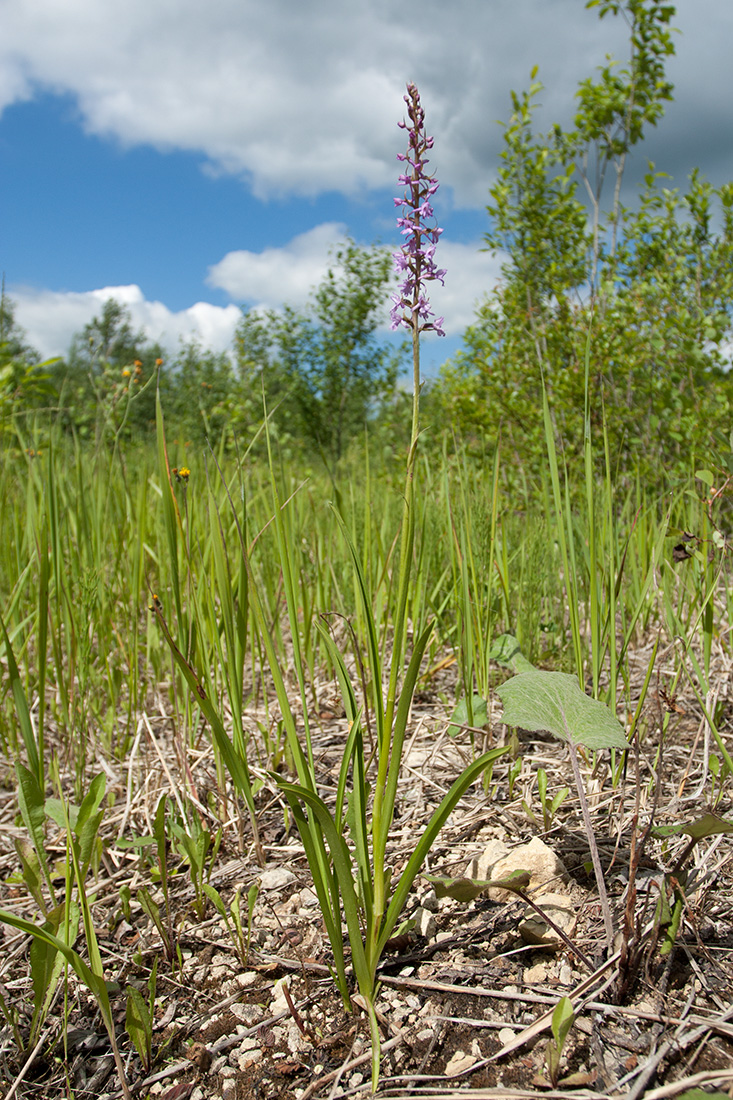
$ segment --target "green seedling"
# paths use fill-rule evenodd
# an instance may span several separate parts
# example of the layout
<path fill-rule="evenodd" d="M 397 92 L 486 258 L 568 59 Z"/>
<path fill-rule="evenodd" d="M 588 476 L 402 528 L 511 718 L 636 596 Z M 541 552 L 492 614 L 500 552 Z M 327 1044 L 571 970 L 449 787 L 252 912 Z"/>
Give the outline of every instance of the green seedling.
<path fill-rule="evenodd" d="M 693 822 L 672 826 L 658 826 L 651 828 L 652 835 L 662 839 L 678 835 L 686 835 L 690 838 L 671 870 L 665 874 L 655 915 L 655 942 L 662 938 L 660 952 L 662 956 L 668 955 L 675 945 L 683 912 L 686 904 L 686 889 L 690 880 L 689 873 L 684 867 L 698 842 L 710 836 L 733 832 L 733 822 L 726 820 L 711 813 L 707 813 Z"/>
<path fill-rule="evenodd" d="M 33 773 L 17 762 L 18 793 L 21 816 L 29 830 L 30 838 L 15 838 L 15 848 L 21 864 L 20 878 L 35 901 L 43 918 L 42 929 L 71 947 L 77 936 L 80 918 L 79 904 L 72 896 L 75 885 L 79 896 L 85 892 L 85 882 L 90 866 L 97 869 L 101 843 L 98 835 L 104 811 L 100 807 L 105 792 L 105 780 L 102 773 L 94 779 L 80 807 L 69 805 L 56 798 L 45 799 Z M 43 938 L 35 938 L 29 953 L 33 991 L 33 1013 L 30 1031 L 30 1043 L 35 1043 L 49 1011 L 56 989 L 64 970 L 63 956 Z M 45 836 L 47 821 L 52 821 L 67 834 L 67 861 L 60 866 L 65 879 L 66 902 L 57 905 L 47 860 Z M 48 890 L 52 905 L 47 904 L 44 887 Z"/>
<path fill-rule="evenodd" d="M 521 773 L 523 764 L 523 760 L 521 756 L 518 756 L 511 766 L 508 773 L 508 794 L 510 802 L 514 796 L 514 788 L 517 780 Z"/>
<path fill-rule="evenodd" d="M 563 787 L 556 792 L 552 799 L 548 799 L 547 790 L 547 774 L 544 768 L 540 768 L 537 775 L 538 787 L 538 791 L 543 818 L 544 828 L 545 832 L 549 832 L 552 826 L 553 819 L 559 807 L 569 795 L 569 788 Z"/>
<path fill-rule="evenodd" d="M 9 991 L 4 987 L 0 985 L 0 1011 L 8 1028 L 12 1034 L 16 1047 L 21 1053 L 25 1051 L 26 1047 L 22 1036 L 21 1027 L 21 1012 L 16 1004 L 9 1004 Z"/>
<path fill-rule="evenodd" d="M 204 887 L 208 882 L 222 838 L 222 830 L 218 829 L 214 835 L 205 827 L 194 809 L 189 819 L 184 826 L 174 821 L 169 822 L 173 845 L 188 865 L 190 878 L 194 889 L 194 908 L 197 918 L 201 921 L 205 919 L 208 898 Z"/>
<path fill-rule="evenodd" d="M 560 1074 L 560 1063 L 564 1046 L 575 1019 L 572 1003 L 568 997 L 564 996 L 558 1002 L 552 1016 L 551 1027 L 552 1037 L 548 1042 L 546 1052 L 546 1062 L 550 1082 L 553 1088 L 557 1087 Z"/>
<path fill-rule="evenodd" d="M 248 966 L 253 914 L 260 887 L 259 878 L 250 887 L 247 893 L 247 910 L 245 920 L 242 920 L 241 904 L 243 889 L 240 884 L 236 889 L 231 904 L 229 913 L 218 891 L 208 883 L 204 883 L 204 891 L 219 915 L 224 921 L 240 962 L 244 966 Z"/>
<path fill-rule="evenodd" d="M 594 968 L 590 960 L 552 919 L 531 897 L 526 891 L 530 881 L 530 875 L 526 870 L 518 869 L 500 879 L 492 880 L 476 880 L 465 877 L 454 878 L 424 874 L 421 876 L 433 885 L 438 898 L 449 897 L 462 903 L 468 903 L 489 889 L 501 889 L 515 894 L 537 913 L 546 924 L 553 929 L 566 945 L 592 973 Z"/>
<path fill-rule="evenodd" d="M 91 965 L 87 964 L 73 948 L 44 928 L 5 910 L 0 910 L 0 921 L 44 943 L 61 954 L 95 998 L 108 1034 L 123 1095 L 126 1100 L 133 1100 L 126 1080 L 124 1067 L 116 1040 L 115 1025 L 97 943 L 96 936 L 87 939 Z"/>
<path fill-rule="evenodd" d="M 30 1030 L 29 1047 L 33 1048 L 50 1010 L 57 987 L 66 966 L 63 956 L 45 941 L 35 938 L 31 944 L 29 954 L 33 995 L 33 1013 Z M 72 899 L 67 904 L 61 904 L 49 914 L 43 924 L 43 929 L 58 937 L 69 946 L 73 945 L 78 935 L 80 914 L 78 903 Z"/>
<path fill-rule="evenodd" d="M 724 788 L 724 784 L 730 773 L 726 761 L 721 762 L 720 758 L 716 755 L 712 754 L 709 759 L 708 764 L 710 775 L 710 785 L 711 789 L 710 800 L 710 804 L 712 808 L 717 807 L 722 797 Z"/>
<path fill-rule="evenodd" d="M 475 732 L 487 726 L 489 722 L 487 701 L 481 695 L 473 695 L 469 709 L 469 702 L 468 697 L 461 700 L 456 706 L 451 716 L 450 724 L 447 731 L 450 736 L 455 737 L 467 729 L 470 733 L 472 746 Z"/>
<path fill-rule="evenodd" d="M 163 795 L 158 802 L 153 819 L 153 835 L 118 841 L 118 847 L 138 849 L 143 854 L 147 848 L 155 848 L 157 862 L 150 874 L 160 886 L 163 895 L 164 915 L 148 890 L 144 885 L 138 889 L 138 901 L 159 932 L 167 960 L 172 963 L 176 956 L 176 940 L 171 909 L 168 864 L 168 839 L 166 829 L 166 812 L 169 800 Z M 120 898 L 124 913 L 126 903 L 129 912 L 129 889 L 126 896 L 120 891 Z M 129 922 L 132 918 L 125 913 L 126 918 Z"/>
<path fill-rule="evenodd" d="M 147 985 L 147 1001 L 138 987 L 133 985 L 128 985 L 125 1024 L 126 1030 L 140 1057 L 145 1073 L 149 1073 L 152 1066 L 152 1038 L 157 980 L 157 971 L 158 959 L 156 955 Z"/>
<path fill-rule="evenodd" d="M 169 909 L 166 905 L 166 913 L 163 917 L 160 907 L 153 898 L 149 890 L 145 886 L 140 886 L 137 893 L 137 898 L 143 910 L 155 927 L 160 937 L 166 957 L 169 963 L 173 963 L 177 956 L 177 938 L 173 927 Z"/>
<path fill-rule="evenodd" d="M 114 1020 L 86 887 L 86 878 L 90 867 L 97 859 L 100 847 L 98 834 L 104 811 L 100 808 L 105 792 L 105 778 L 102 773 L 93 780 L 87 794 L 78 808 L 58 798 L 50 798 L 43 803 L 40 798 L 40 789 L 34 779 L 30 783 L 26 769 L 19 774 L 23 776 L 25 809 L 22 816 L 31 820 L 35 838 L 41 835 L 42 815 L 47 815 L 65 831 L 67 850 L 65 868 L 66 884 L 65 903 L 44 914 L 44 924 L 40 926 L 6 911 L 0 911 L 0 920 L 32 937 L 37 946 L 31 960 L 34 991 L 34 1009 L 33 1026 L 37 1032 L 50 1005 L 54 988 L 62 973 L 56 961 L 59 955 L 70 965 L 95 998 L 108 1033 L 123 1095 L 128 1100 L 130 1095 L 116 1038 Z M 71 947 L 81 915 L 89 958 L 89 964 Z M 56 787 L 61 792 L 60 778 L 55 768 Z M 71 898 L 75 888 L 77 899 Z"/>

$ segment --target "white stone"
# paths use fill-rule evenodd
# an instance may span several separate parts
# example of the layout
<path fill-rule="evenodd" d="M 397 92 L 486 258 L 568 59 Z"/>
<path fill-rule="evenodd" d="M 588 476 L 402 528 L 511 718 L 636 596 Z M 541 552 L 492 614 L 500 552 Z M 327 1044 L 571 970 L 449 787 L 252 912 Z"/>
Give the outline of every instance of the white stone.
<path fill-rule="evenodd" d="M 498 1034 L 498 1038 L 502 1045 L 506 1045 L 513 1040 L 515 1034 L 514 1030 L 508 1027 L 504 1027 L 499 1030 Z"/>
<path fill-rule="evenodd" d="M 574 972 L 572 968 L 569 964 L 565 963 L 560 967 L 559 976 L 559 980 L 562 985 L 567 986 L 572 986 L 574 979 Z"/>
<path fill-rule="evenodd" d="M 527 871 L 530 875 L 530 881 L 526 891 L 534 897 L 538 888 L 551 886 L 555 889 L 568 879 L 566 868 L 554 851 L 539 838 L 535 837 L 527 844 L 517 847 L 485 869 L 487 873 L 475 876 L 490 879 L 500 879 L 517 870 Z M 517 897 L 510 891 L 491 887 L 487 892 L 489 898 L 495 902 L 504 903 Z M 500 846 L 502 842 L 493 842 Z"/>
<path fill-rule="evenodd" d="M 434 913 L 439 910 L 439 905 L 435 890 L 432 888 L 427 891 L 421 900 L 422 908 Z"/>
<path fill-rule="evenodd" d="M 475 1063 L 476 1059 L 470 1054 L 468 1054 L 461 1050 L 456 1050 L 446 1066 L 445 1075 L 449 1077 L 458 1075 L 470 1069 Z"/>
<path fill-rule="evenodd" d="M 238 1021 L 248 1027 L 254 1026 L 262 1020 L 264 1013 L 263 1007 L 259 1005 L 235 1003 L 231 1005 L 229 1010 Z"/>
<path fill-rule="evenodd" d="M 479 856 L 471 860 L 466 871 L 466 877 L 476 880 L 486 881 L 491 878 L 494 865 L 509 854 L 510 850 L 503 841 L 494 838 Z"/>
<path fill-rule="evenodd" d="M 289 992 L 289 983 L 287 977 L 283 977 L 274 983 L 272 991 L 272 998 L 270 1004 L 270 1011 L 272 1015 L 276 1015 L 282 1012 L 288 1011 L 289 1006 L 282 987 L 287 987 Z"/>
<path fill-rule="evenodd" d="M 260 885 L 262 890 L 271 890 L 280 889 L 292 883 L 296 880 L 295 873 L 284 867 L 279 867 L 262 873 L 260 877 Z"/>
<path fill-rule="evenodd" d="M 258 979 L 258 975 L 256 971 L 248 971 L 241 974 L 237 975 L 236 980 L 240 988 L 247 988 L 255 984 Z"/>
<path fill-rule="evenodd" d="M 263 1057 L 263 1053 L 261 1049 L 253 1049 L 239 1055 L 238 1060 L 239 1069 L 244 1072 L 252 1065 L 261 1061 Z"/>
<path fill-rule="evenodd" d="M 539 963 L 525 969 L 523 975 L 524 982 L 530 984 L 538 984 L 547 981 L 547 969 L 544 964 Z"/>
<path fill-rule="evenodd" d="M 535 898 L 536 903 L 568 937 L 573 937 L 577 924 L 577 914 L 571 906 L 571 901 L 565 894 L 545 893 Z M 526 943 L 555 948 L 566 946 L 565 942 L 550 925 L 546 923 L 534 909 L 528 909 L 524 919 L 520 923 L 518 931 Z"/>

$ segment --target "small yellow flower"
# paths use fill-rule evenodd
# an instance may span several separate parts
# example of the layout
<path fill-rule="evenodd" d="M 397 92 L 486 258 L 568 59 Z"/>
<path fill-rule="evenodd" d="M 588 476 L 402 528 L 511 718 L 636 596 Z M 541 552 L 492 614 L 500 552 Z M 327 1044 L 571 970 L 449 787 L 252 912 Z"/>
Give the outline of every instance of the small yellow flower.
<path fill-rule="evenodd" d="M 182 467 L 179 472 L 182 480 L 187 481 L 190 475 L 190 469 L 186 467 Z"/>
<path fill-rule="evenodd" d="M 124 368 L 122 372 L 122 376 L 126 378 L 130 376 L 131 372 L 128 368 Z"/>
<path fill-rule="evenodd" d="M 155 365 L 158 366 L 160 366 L 164 363 L 163 362 L 162 358 L 157 358 L 155 361 Z"/>

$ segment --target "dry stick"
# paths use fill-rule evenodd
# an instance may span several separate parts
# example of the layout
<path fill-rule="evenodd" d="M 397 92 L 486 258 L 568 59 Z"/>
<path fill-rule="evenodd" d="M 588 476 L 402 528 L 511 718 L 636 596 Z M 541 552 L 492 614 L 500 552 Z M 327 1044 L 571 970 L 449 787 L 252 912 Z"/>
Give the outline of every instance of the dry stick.
<path fill-rule="evenodd" d="M 612 950 L 614 935 L 613 921 L 605 883 L 604 876 L 594 832 L 590 811 L 585 794 L 576 750 L 572 740 L 568 739 L 568 746 L 570 758 L 584 822 L 598 888 L 606 935 L 607 948 Z"/>
<path fill-rule="evenodd" d="M 36 1058 L 43 1044 L 50 1033 L 51 1029 L 47 1028 L 41 1035 L 35 1047 L 31 1052 L 5 1097 L 4 1100 L 11 1100 Z"/>
<path fill-rule="evenodd" d="M 645 1100 L 664 1100 L 696 1086 L 718 1083 L 722 1084 L 733 1081 L 733 1069 L 726 1070 L 704 1071 L 674 1083 L 662 1086 L 646 1093 Z"/>
<path fill-rule="evenodd" d="M 546 924 L 550 926 L 561 939 L 572 953 L 576 956 L 591 973 L 595 971 L 595 966 L 585 954 L 550 917 L 538 904 L 534 902 L 524 890 L 515 888 L 514 892 L 531 907 L 535 910 Z"/>

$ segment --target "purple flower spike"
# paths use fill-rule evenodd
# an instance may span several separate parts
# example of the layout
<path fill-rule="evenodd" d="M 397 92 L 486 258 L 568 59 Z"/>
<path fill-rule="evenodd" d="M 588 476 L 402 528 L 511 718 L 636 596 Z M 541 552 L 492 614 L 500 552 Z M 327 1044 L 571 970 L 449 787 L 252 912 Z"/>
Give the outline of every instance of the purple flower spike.
<path fill-rule="evenodd" d="M 405 240 L 400 251 L 393 254 L 396 272 L 406 277 L 399 287 L 399 294 L 392 295 L 391 326 L 393 330 L 403 325 L 417 334 L 430 330 L 444 337 L 443 318 L 434 316 L 424 291 L 424 284 L 437 279 L 443 286 L 445 270 L 437 268 L 434 261 L 435 246 L 442 232 L 440 228 L 423 224 L 423 219 L 432 219 L 434 215 L 430 199 L 440 187 L 434 176 L 429 175 L 425 167 L 429 163 L 424 153 L 433 147 L 433 138 L 425 135 L 424 116 L 417 87 L 409 82 L 405 98 L 410 124 L 401 120 L 397 126 L 408 131 L 408 154 L 398 154 L 397 159 L 410 167 L 411 172 L 398 176 L 399 183 L 406 188 L 403 196 L 394 200 L 396 206 L 404 207 L 402 214 L 396 221 Z"/>

